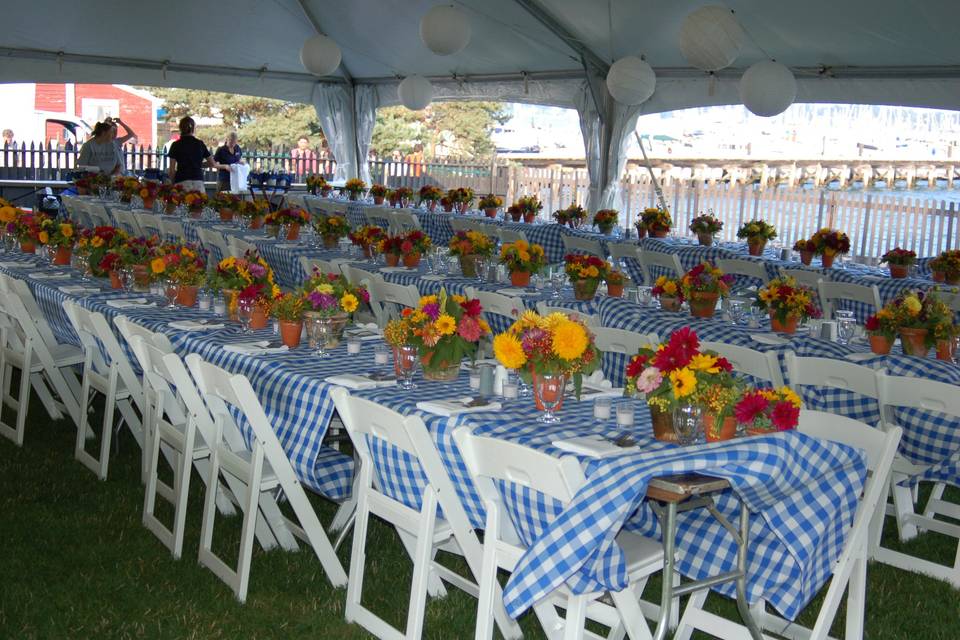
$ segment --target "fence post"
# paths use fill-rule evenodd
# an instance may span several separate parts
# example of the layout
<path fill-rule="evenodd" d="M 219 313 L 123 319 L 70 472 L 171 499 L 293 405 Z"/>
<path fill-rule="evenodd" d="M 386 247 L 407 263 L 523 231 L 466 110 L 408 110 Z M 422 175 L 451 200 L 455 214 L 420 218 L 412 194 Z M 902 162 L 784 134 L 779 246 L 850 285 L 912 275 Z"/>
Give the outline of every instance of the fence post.
<path fill-rule="evenodd" d="M 823 217 L 826 198 L 826 192 L 821 189 L 820 193 L 818 211 L 818 216 L 817 229 L 823 228 Z"/>
<path fill-rule="evenodd" d="M 947 249 L 951 249 L 953 245 L 951 242 L 953 235 L 953 229 L 955 225 L 955 219 L 956 215 L 955 208 L 955 203 L 951 201 L 949 208 L 949 217 L 947 241 Z M 960 225 L 957 225 L 958 234 L 960 232 Z M 958 246 L 960 246 L 960 241 L 958 241 Z"/>
<path fill-rule="evenodd" d="M 743 225 L 744 221 L 744 216 L 746 196 L 746 185 L 740 185 L 739 209 L 738 210 L 738 229 Z"/>
<path fill-rule="evenodd" d="M 872 196 L 871 194 L 867 194 L 866 198 L 864 215 L 862 228 L 858 231 L 862 233 L 862 238 L 860 256 L 866 256 L 866 255 L 870 224 Z"/>

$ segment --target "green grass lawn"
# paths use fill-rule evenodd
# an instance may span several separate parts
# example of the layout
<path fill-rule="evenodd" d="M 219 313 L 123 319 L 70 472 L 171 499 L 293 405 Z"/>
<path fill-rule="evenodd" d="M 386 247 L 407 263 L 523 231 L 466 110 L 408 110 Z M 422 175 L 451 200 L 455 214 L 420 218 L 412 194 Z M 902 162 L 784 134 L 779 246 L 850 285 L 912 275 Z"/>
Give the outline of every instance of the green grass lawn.
<path fill-rule="evenodd" d="M 69 422 L 51 423 L 35 400 L 23 449 L 0 437 L 0 541 L 0 638 L 368 638 L 368 634 L 343 619 L 345 591 L 331 588 L 312 552 L 304 548 L 298 553 L 255 549 L 248 600 L 241 606 L 224 584 L 196 562 L 203 486 L 194 472 L 183 559 L 177 561 L 141 524 L 143 489 L 139 481 L 139 449 L 126 432 L 120 437 L 120 450 L 111 460 L 109 479 L 103 483 L 72 458 L 74 430 Z M 872 639 L 960 639 L 960 593 L 942 582 L 874 564 L 870 565 L 866 636 Z M 364 600 L 394 624 L 403 625 L 412 570 L 395 533 L 383 523 L 372 522 Z M 473 638 L 476 601 L 453 588 L 447 598 L 428 602 L 424 638 Z M 957 543 L 937 534 L 926 534 L 908 547 L 938 561 L 952 561 Z M 220 550 L 233 560 L 239 533 L 239 518 L 218 519 L 216 535 Z M 535 618 L 528 614 L 520 621 L 527 638 L 543 638 Z M 731 602 L 712 595 L 711 607 L 731 616 L 736 612 Z M 322 521 L 329 524 L 334 507 L 319 498 L 315 502 Z M 339 554 L 346 568 L 349 560 L 349 538 Z M 651 582 L 646 597 L 657 600 L 660 588 Z M 167 519 L 172 511 L 167 507 L 159 513 Z M 809 624 L 813 616 L 805 615 L 800 621 Z"/>

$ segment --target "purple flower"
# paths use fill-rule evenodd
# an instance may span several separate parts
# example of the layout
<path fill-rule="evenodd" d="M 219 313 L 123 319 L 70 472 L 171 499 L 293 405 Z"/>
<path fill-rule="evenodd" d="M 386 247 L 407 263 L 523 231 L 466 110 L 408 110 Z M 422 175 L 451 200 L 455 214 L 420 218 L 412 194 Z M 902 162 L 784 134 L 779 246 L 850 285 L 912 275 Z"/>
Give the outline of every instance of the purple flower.
<path fill-rule="evenodd" d="M 328 310 L 334 308 L 337 303 L 336 299 L 331 295 L 314 291 L 307 295 L 307 299 L 315 310 Z"/>
<path fill-rule="evenodd" d="M 422 310 L 425 314 L 433 320 L 437 320 L 440 314 L 440 309 L 438 303 L 431 303 L 424 305 Z"/>
<path fill-rule="evenodd" d="M 251 276 L 258 279 L 264 277 L 266 274 L 266 269 L 261 265 L 257 263 L 249 263 L 249 269 Z"/>

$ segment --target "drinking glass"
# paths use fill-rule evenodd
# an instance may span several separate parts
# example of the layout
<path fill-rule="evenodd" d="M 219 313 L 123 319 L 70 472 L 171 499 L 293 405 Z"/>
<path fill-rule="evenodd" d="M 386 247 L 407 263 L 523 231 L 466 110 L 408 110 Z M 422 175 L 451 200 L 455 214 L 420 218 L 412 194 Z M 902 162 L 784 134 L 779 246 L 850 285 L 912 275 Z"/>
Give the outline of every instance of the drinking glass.
<path fill-rule="evenodd" d="M 562 265 L 554 266 L 554 269 L 551 275 L 551 281 L 552 289 L 551 298 L 556 299 L 562 298 L 562 290 L 566 275 Z"/>
<path fill-rule="evenodd" d="M 554 414 L 554 410 L 558 407 L 563 397 L 566 378 L 564 375 L 552 374 L 537 375 L 534 379 L 534 392 L 543 407 L 543 413 L 539 416 L 538 421 L 546 424 L 558 422 L 559 418 Z"/>
<path fill-rule="evenodd" d="M 594 400 L 593 410 L 593 414 L 595 421 L 604 422 L 609 420 L 611 416 L 611 399 L 608 397 L 599 397 Z"/>
<path fill-rule="evenodd" d="M 486 271 L 488 266 L 488 262 L 487 258 L 477 257 L 475 260 L 476 277 L 477 281 L 482 282 L 486 281 Z"/>
<path fill-rule="evenodd" d="M 128 292 L 132 291 L 135 283 L 135 278 L 133 270 L 131 267 L 122 267 L 118 272 L 122 288 L 124 291 Z"/>
<path fill-rule="evenodd" d="M 237 314 L 243 329 L 243 333 L 251 333 L 250 325 L 255 304 L 253 298 L 240 298 L 237 302 Z"/>
<path fill-rule="evenodd" d="M 316 350 L 315 355 L 319 358 L 327 358 L 332 356 L 327 349 L 329 338 L 332 328 L 332 324 L 330 318 L 319 317 L 314 319 L 311 328 L 314 340 L 316 344 Z"/>
<path fill-rule="evenodd" d="M 374 362 L 377 367 L 384 367 L 389 365 L 390 354 L 390 350 L 385 344 L 378 344 L 374 346 Z"/>
<path fill-rule="evenodd" d="M 696 443 L 705 438 L 703 414 L 703 410 L 700 406 L 692 404 L 681 404 L 674 409 L 672 417 L 673 427 L 679 443 L 684 446 Z"/>
<path fill-rule="evenodd" d="M 179 286 L 176 281 L 170 278 L 163 279 L 163 293 L 167 301 L 166 309 L 172 309 L 176 308 L 175 300 L 179 292 Z"/>
<path fill-rule="evenodd" d="M 744 302 L 741 300 L 730 300 L 728 310 L 732 324 L 734 325 L 738 325 L 742 323 L 744 312 Z"/>
<path fill-rule="evenodd" d="M 403 345 L 397 349 L 397 362 L 402 378 L 401 388 L 408 390 L 414 389 L 418 386 L 413 382 L 413 378 L 420 359 L 417 348 L 411 345 Z"/>
<path fill-rule="evenodd" d="M 844 316 L 842 317 L 838 317 L 838 336 L 840 344 L 849 344 L 856 330 L 856 323 L 855 318 Z"/>
<path fill-rule="evenodd" d="M 87 259 L 82 255 L 74 252 L 71 257 L 71 267 L 79 273 L 81 281 L 85 283 L 90 281 L 87 275 L 87 270 L 88 266 Z"/>
<path fill-rule="evenodd" d="M 6 252 L 9 253 L 13 252 L 14 248 L 16 244 L 16 238 L 12 233 L 7 233 L 3 239 L 3 245 Z"/>

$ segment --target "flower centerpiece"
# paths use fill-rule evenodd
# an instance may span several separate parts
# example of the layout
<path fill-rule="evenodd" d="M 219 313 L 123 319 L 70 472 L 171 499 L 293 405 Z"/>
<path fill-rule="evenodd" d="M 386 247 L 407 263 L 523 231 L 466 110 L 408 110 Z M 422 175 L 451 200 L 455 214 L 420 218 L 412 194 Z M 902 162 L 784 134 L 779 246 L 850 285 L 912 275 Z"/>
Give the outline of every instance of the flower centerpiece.
<path fill-rule="evenodd" d="M 571 203 L 567 208 L 558 210 L 553 213 L 553 217 L 558 224 L 568 226 L 571 228 L 578 228 L 587 217 L 587 211 L 582 207 L 575 203 Z"/>
<path fill-rule="evenodd" d="M 98 174 L 87 172 L 77 175 L 73 180 L 73 184 L 79 196 L 89 195 L 96 190 L 94 179 Z"/>
<path fill-rule="evenodd" d="M 199 286 L 203 284 L 206 278 L 206 264 L 205 257 L 206 253 L 202 248 L 190 243 L 183 244 L 166 244 L 156 247 L 156 256 L 151 263 L 151 269 L 155 274 L 159 275 L 157 268 L 153 268 L 153 263 L 159 260 L 163 262 L 163 274 L 177 284 L 177 304 L 187 307 L 193 307 L 196 303 Z"/>
<path fill-rule="evenodd" d="M 955 285 L 960 284 L 960 250 L 947 250 L 942 252 L 936 257 L 929 262 L 933 280 L 937 282 L 944 282 L 950 285 Z"/>
<path fill-rule="evenodd" d="M 551 410 L 541 420 L 553 422 L 552 409 L 562 407 L 564 389 L 567 381 L 572 378 L 578 399 L 581 393 L 583 377 L 595 371 L 600 365 L 601 356 L 587 327 L 575 314 L 554 313 L 542 316 L 528 309 L 505 332 L 497 335 L 493 341 L 493 351 L 498 362 L 507 368 L 515 370 L 527 381 L 532 383 L 536 407 L 542 411 L 550 406 Z"/>
<path fill-rule="evenodd" d="M 382 205 L 388 192 L 387 187 L 381 184 L 374 183 L 369 190 L 369 194 L 373 199 L 375 205 Z"/>
<path fill-rule="evenodd" d="M 327 215 L 316 218 L 314 222 L 314 228 L 318 236 L 322 237 L 325 248 L 332 249 L 337 247 L 340 238 L 345 237 L 350 231 L 350 227 L 348 222 L 344 217 L 336 215 Z"/>
<path fill-rule="evenodd" d="M 413 191 L 408 187 L 397 187 L 390 192 L 390 199 L 391 205 L 403 208 L 407 207 L 413 196 Z"/>
<path fill-rule="evenodd" d="M 131 202 L 133 196 L 139 194 L 140 186 L 140 182 L 138 178 L 131 176 L 116 176 L 112 184 L 114 191 L 118 193 L 120 201 L 126 203 Z"/>
<path fill-rule="evenodd" d="M 611 268 L 608 262 L 596 256 L 576 254 L 567 254 L 564 259 L 566 274 L 571 282 L 575 296 L 579 300 L 592 300 L 601 281 L 605 280 Z"/>
<path fill-rule="evenodd" d="M 681 279 L 680 284 L 683 297 L 689 301 L 691 313 L 694 317 L 707 318 L 712 317 L 719 298 L 727 296 L 733 277 L 725 274 L 718 268 L 707 262 L 703 262 L 685 273 Z"/>
<path fill-rule="evenodd" d="M 305 302 L 304 296 L 299 292 L 297 293 L 282 293 L 271 300 L 269 313 L 271 317 L 277 319 L 280 337 L 283 344 L 290 348 L 294 348 L 299 345 L 303 326 L 303 317 Z"/>
<path fill-rule="evenodd" d="M 313 195 L 317 195 L 318 192 L 325 197 L 330 193 L 331 189 L 324 176 L 319 174 L 309 174 L 306 179 L 306 185 L 309 192 Z"/>
<path fill-rule="evenodd" d="M 879 262 L 888 264 L 890 272 L 891 278 L 896 279 L 906 278 L 910 267 L 915 264 L 917 257 L 914 251 L 897 247 L 886 252 L 881 258 Z"/>
<path fill-rule="evenodd" d="M 76 242 L 76 230 L 72 222 L 68 220 L 63 221 L 43 216 L 40 220 L 40 230 L 38 237 L 39 242 L 46 246 L 51 253 L 52 263 L 56 265 L 70 265 L 73 247 Z"/>
<path fill-rule="evenodd" d="M 178 206 L 183 203 L 184 190 L 179 185 L 167 184 L 162 184 L 158 192 L 158 196 L 164 204 L 164 213 L 169 214 L 174 214 Z"/>
<path fill-rule="evenodd" d="M 801 400 L 797 394 L 786 385 L 777 389 L 769 388 L 746 388 L 734 406 L 733 413 L 738 425 L 742 425 L 748 435 L 762 435 L 795 429 L 799 421 Z"/>
<path fill-rule="evenodd" d="M 605 280 L 607 285 L 607 290 L 608 296 L 615 297 L 623 297 L 624 287 L 628 277 L 623 272 L 616 270 L 611 270 L 607 275 Z"/>
<path fill-rule="evenodd" d="M 152 278 L 156 277 L 163 273 L 163 269 L 157 270 L 158 265 L 152 262 L 156 255 L 156 250 L 160 243 L 157 237 L 136 236 L 138 237 L 128 237 L 114 250 L 118 257 L 120 266 L 130 268 L 133 272 L 136 285 L 141 288 L 147 288 Z"/>
<path fill-rule="evenodd" d="M 648 232 L 651 237 L 658 238 L 662 238 L 666 237 L 672 226 L 672 219 L 670 213 L 666 210 L 654 207 L 645 209 L 641 215 L 641 219 L 637 222 L 638 235 L 643 238 Z"/>
<path fill-rule="evenodd" d="M 864 326 L 869 340 L 872 352 L 882 356 L 889 353 L 895 340 L 899 326 L 896 313 L 892 305 L 888 304 L 866 319 Z"/>
<path fill-rule="evenodd" d="M 518 222 L 521 216 L 526 223 L 533 223 L 544 206 L 537 196 L 531 195 L 529 196 L 523 196 L 518 199 L 514 205 L 520 213 L 520 217 L 513 217 L 513 222 Z"/>
<path fill-rule="evenodd" d="M 777 232 L 774 226 L 762 220 L 756 219 L 745 223 L 738 229 L 737 234 L 738 238 L 746 240 L 750 255 L 757 256 L 761 256 L 766 246 L 767 242 L 777 237 Z"/>
<path fill-rule="evenodd" d="M 384 254 L 388 266 L 397 266 L 402 259 L 404 266 L 408 268 L 414 268 L 419 265 L 422 254 L 426 253 L 431 247 L 431 238 L 419 230 L 415 230 L 396 236 L 387 236 L 380 240 L 378 246 L 380 252 Z"/>
<path fill-rule="evenodd" d="M 293 207 L 291 208 L 286 208 L 267 214 L 264 221 L 268 226 L 281 227 L 286 227 L 286 239 L 290 241 L 298 239 L 301 226 L 309 223 L 310 219 L 310 215 L 303 209 Z"/>
<path fill-rule="evenodd" d="M 161 184 L 157 181 L 149 180 L 145 180 L 140 185 L 138 194 L 142 201 L 144 210 L 152 210 L 161 188 Z"/>
<path fill-rule="evenodd" d="M 111 275 L 111 282 L 115 288 L 120 288 L 121 284 L 118 276 L 115 272 L 120 265 L 116 249 L 126 241 L 127 236 L 123 231 L 111 226 L 100 226 L 90 229 L 82 229 L 78 234 L 78 239 L 73 251 L 83 257 L 89 270 L 94 276 L 101 277 Z M 107 255 L 112 257 L 105 263 L 101 263 Z"/>
<path fill-rule="evenodd" d="M 677 441 L 676 433 L 673 427 L 672 415 L 677 408 L 687 405 L 703 407 L 705 415 L 704 426 L 709 440 L 731 439 L 737 430 L 732 420 L 733 405 L 739 394 L 740 384 L 732 374 L 733 367 L 726 359 L 713 352 L 701 350 L 698 335 L 687 326 L 673 332 L 666 343 L 641 347 L 627 364 L 625 374 L 625 395 L 644 394 L 651 413 L 654 437 L 666 441 Z"/>
<path fill-rule="evenodd" d="M 418 192 L 418 206 L 422 206 L 425 202 L 428 210 L 433 211 L 435 208 L 438 201 L 443 197 L 443 193 L 440 188 L 434 185 L 423 185 Z"/>
<path fill-rule="evenodd" d="M 262 228 L 264 217 L 270 210 L 270 204 L 266 199 L 260 198 L 252 198 L 254 199 L 242 201 L 238 207 L 237 213 L 245 219 L 251 230 Z"/>
<path fill-rule="evenodd" d="M 609 235 L 618 221 L 619 212 L 615 209 L 601 209 L 596 212 L 593 219 L 593 224 L 598 228 L 600 232 L 606 235 Z"/>
<path fill-rule="evenodd" d="M 479 300 L 456 295 L 448 295 L 444 287 L 437 295 L 421 296 L 416 309 L 404 309 L 400 319 L 392 320 L 387 326 L 394 325 L 385 333 L 394 338 L 404 335 L 405 343 L 417 347 L 426 380 L 452 381 L 457 378 L 462 360 L 466 357 L 474 359 L 479 340 L 490 333 L 490 328 L 481 317 L 482 307 Z M 402 345 L 392 344 L 396 348 Z"/>
<path fill-rule="evenodd" d="M 13 221 L 7 224 L 7 233 L 14 236 L 20 244 L 21 251 L 25 253 L 35 253 L 37 243 L 40 242 L 41 222 L 45 216 L 40 214 L 30 213 L 17 209 L 18 212 Z"/>
<path fill-rule="evenodd" d="M 473 189 L 465 187 L 456 188 L 448 190 L 446 197 L 453 206 L 454 212 L 462 214 L 469 210 L 475 196 Z"/>
<path fill-rule="evenodd" d="M 369 302 L 369 294 L 365 286 L 352 286 L 342 274 L 334 273 L 325 273 L 315 267 L 309 279 L 303 284 L 304 316 L 310 339 L 311 347 L 335 348 L 340 343 L 344 329 L 361 304 Z"/>
<path fill-rule="evenodd" d="M 208 278 L 211 288 L 222 290 L 226 299 L 230 318 L 236 320 L 241 302 L 249 301 L 253 307 L 250 323 L 252 329 L 261 329 L 267 326 L 267 313 L 270 307 L 270 303 L 281 291 L 275 283 L 273 271 L 264 259 L 255 251 L 247 251 L 241 259 L 231 256 L 220 261 L 215 270 Z"/>
<path fill-rule="evenodd" d="M 187 207 L 192 217 L 199 217 L 202 211 L 203 207 L 207 205 L 208 199 L 206 193 L 198 191 L 191 191 L 184 194 L 182 200 L 183 204 Z"/>
<path fill-rule="evenodd" d="M 811 239 L 816 247 L 815 253 L 821 256 L 822 265 L 825 269 L 832 267 L 835 256 L 839 254 L 847 254 L 850 250 L 850 241 L 848 236 L 844 232 L 828 228 L 823 228 L 814 233 Z"/>
<path fill-rule="evenodd" d="M 238 213 L 242 199 L 239 195 L 224 191 L 220 191 L 213 196 L 210 201 L 211 206 L 219 212 L 220 219 L 223 221 L 231 221 L 236 213 Z"/>
<path fill-rule="evenodd" d="M 703 246 L 712 246 L 714 238 L 723 228 L 723 222 L 714 216 L 709 214 L 702 214 L 693 218 L 690 223 L 688 229 L 697 236 L 699 244 Z"/>
<path fill-rule="evenodd" d="M 537 244 L 532 244 L 519 238 L 516 242 L 503 244 L 500 250 L 500 262 L 505 265 L 510 274 L 512 286 L 523 287 L 529 286 L 531 275 L 539 272 L 546 264 L 545 252 L 542 246 Z"/>
<path fill-rule="evenodd" d="M 358 200 L 359 198 L 367 188 L 366 182 L 358 178 L 352 178 L 347 180 L 343 188 L 349 195 L 349 200 Z"/>
<path fill-rule="evenodd" d="M 798 239 L 793 246 L 793 250 L 799 252 L 802 264 L 806 265 L 810 265 L 816 252 L 816 243 L 811 239 Z"/>
<path fill-rule="evenodd" d="M 478 202 L 478 207 L 483 210 L 486 216 L 490 218 L 495 218 L 498 210 L 503 204 L 502 198 L 491 193 L 480 198 Z"/>
<path fill-rule="evenodd" d="M 463 276 L 469 278 L 477 276 L 477 259 L 492 255 L 494 248 L 493 240 L 481 232 L 474 230 L 461 230 L 454 233 L 449 242 L 448 246 L 450 256 L 458 256 Z"/>
<path fill-rule="evenodd" d="M 650 293 L 659 300 L 660 308 L 666 311 L 675 312 L 680 310 L 684 297 L 680 279 L 670 277 L 665 275 L 661 275 L 656 279 Z"/>
<path fill-rule="evenodd" d="M 372 249 L 378 245 L 379 241 L 383 239 L 386 235 L 383 229 L 378 226 L 372 225 L 366 225 L 361 227 L 353 232 L 349 233 L 348 237 L 354 245 L 359 246 L 363 251 L 365 256 L 368 258 L 372 257 Z"/>
<path fill-rule="evenodd" d="M 770 316 L 771 327 L 773 331 L 786 333 L 794 333 L 799 322 L 804 321 L 809 318 L 819 317 L 820 311 L 813 302 L 814 294 L 810 289 L 802 286 L 793 278 L 788 276 L 782 276 L 771 280 L 759 290 L 753 306 L 768 312 Z"/>
<path fill-rule="evenodd" d="M 902 348 L 905 354 L 925 358 L 931 346 L 937 346 L 938 356 L 948 360 L 952 354 L 953 345 L 957 332 L 954 322 L 954 314 L 951 308 L 941 300 L 936 291 L 906 290 L 901 293 L 883 308 L 892 311 L 900 336 Z"/>

